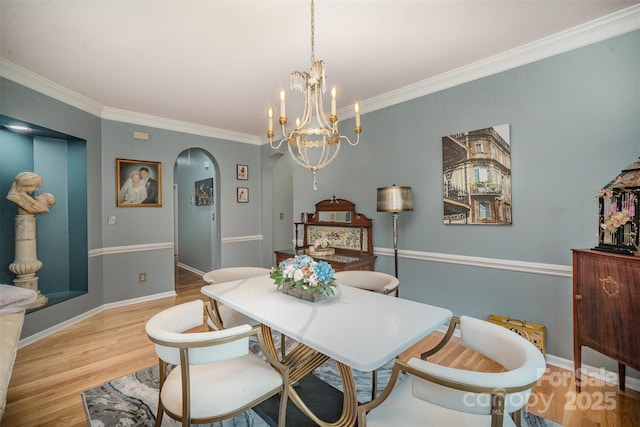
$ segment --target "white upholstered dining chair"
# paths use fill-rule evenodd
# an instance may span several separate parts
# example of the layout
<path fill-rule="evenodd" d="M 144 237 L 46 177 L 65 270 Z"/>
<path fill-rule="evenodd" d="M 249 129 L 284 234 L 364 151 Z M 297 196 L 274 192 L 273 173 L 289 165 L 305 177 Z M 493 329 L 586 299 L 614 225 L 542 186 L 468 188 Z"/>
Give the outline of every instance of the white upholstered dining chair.
<path fill-rule="evenodd" d="M 244 324 L 248 324 L 252 326 L 257 326 L 258 322 L 230 308 L 223 305 L 219 305 L 215 300 L 211 300 L 211 307 L 210 318 L 207 323 L 211 329 L 221 329 L 233 327 Z M 209 284 L 213 284 L 243 279 L 270 274 L 270 269 L 266 268 L 246 266 L 248 267 L 231 267 L 221 268 L 208 272 L 203 275 L 203 280 Z"/>
<path fill-rule="evenodd" d="M 285 426 L 289 369 L 272 357 L 268 351 L 263 351 L 269 362 L 264 361 L 249 351 L 248 336 L 256 335 L 260 344 L 264 345 L 260 329 L 245 325 L 217 331 L 185 332 L 204 325 L 204 303 L 201 299 L 174 306 L 153 316 L 146 324 L 146 333 L 155 346 L 159 361 L 160 386 L 156 427 L 161 425 L 164 412 L 187 427 L 192 423 L 211 423 L 233 417 L 280 393 L 279 426 Z M 169 365 L 175 366 L 169 373 Z"/>
<path fill-rule="evenodd" d="M 483 320 L 464 316 L 454 319 L 443 341 L 420 358 L 413 358 L 406 362 L 396 360 L 389 385 L 379 397 L 358 409 L 358 423 L 360 427 L 414 426 L 431 425 L 442 427 L 449 426 L 487 426 L 496 427 L 520 425 L 520 411 L 529 399 L 533 387 L 542 376 L 546 368 L 545 359 L 539 350 L 527 340 L 507 329 Z M 456 323 L 460 324 L 461 342 L 463 346 L 478 352 L 504 366 L 504 372 L 480 372 L 448 367 L 423 360 L 442 348 L 453 332 Z M 405 380 L 395 384 L 401 371 L 411 374 Z"/>
<path fill-rule="evenodd" d="M 363 270 L 365 271 L 352 270 L 350 271 L 343 271 L 337 272 L 333 275 L 337 283 L 343 285 L 380 293 L 387 295 L 396 296 L 398 295 L 399 280 L 395 276 L 382 272 Z M 377 390 L 377 371 L 372 371 L 372 399 L 376 398 Z"/>
<path fill-rule="evenodd" d="M 386 273 L 374 271 L 353 271 L 344 271 L 336 272 L 334 276 L 337 283 L 349 286 L 394 296 L 397 296 L 397 294 L 399 283 L 398 279 L 394 276 Z"/>

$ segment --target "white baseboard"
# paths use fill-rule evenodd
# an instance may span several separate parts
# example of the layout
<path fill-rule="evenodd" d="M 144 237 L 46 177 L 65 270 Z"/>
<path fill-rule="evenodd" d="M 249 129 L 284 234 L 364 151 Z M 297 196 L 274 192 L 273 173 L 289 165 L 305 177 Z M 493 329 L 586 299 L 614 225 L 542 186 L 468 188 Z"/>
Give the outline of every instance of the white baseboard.
<path fill-rule="evenodd" d="M 167 292 L 136 298 L 105 304 L 65 321 L 51 327 L 42 331 L 24 338 L 19 341 L 18 345 L 18 349 L 34 343 L 55 333 L 63 330 L 68 327 L 87 319 L 105 310 L 121 307 L 168 297 L 176 296 L 176 291 L 169 291 Z"/>
<path fill-rule="evenodd" d="M 161 293 L 104 304 L 72 318 L 55 325 L 49 328 L 19 340 L 18 349 L 27 346 L 86 319 L 105 310 L 116 308 L 163 298 L 175 296 L 176 291 L 170 291 Z M 174 246 L 164 243 L 159 244 L 141 245 L 112 248 L 103 248 L 95 252 L 92 256 L 98 256 L 106 254 L 129 252 L 133 251 L 144 250 L 162 249 Z M 178 266 L 201 276 L 205 273 L 186 265 L 178 263 Z"/>
<path fill-rule="evenodd" d="M 192 267 L 179 262 L 177 263 L 177 267 L 184 269 L 200 276 L 204 275 L 206 273 L 204 272 Z"/>
<path fill-rule="evenodd" d="M 612 384 L 619 385 L 619 380 L 617 372 L 608 371 L 603 368 L 597 368 L 583 363 L 582 368 L 582 374 L 592 378 Z M 570 371 L 574 370 L 574 361 L 547 354 L 546 358 L 547 364 L 561 368 Z M 640 379 L 627 376 L 625 378 L 625 387 L 636 391 L 640 391 Z"/>
<path fill-rule="evenodd" d="M 588 365 L 582 364 L 582 374 L 598 380 L 605 381 L 611 384 L 619 385 L 618 374 L 604 369 L 605 368 L 598 368 Z M 573 373 L 574 367 L 574 362 L 571 360 L 552 355 L 547 353 L 545 358 L 547 365 L 555 366 Z M 640 391 L 640 379 L 627 376 L 625 378 L 625 387 L 636 391 Z M 437 330 L 443 334 L 447 332 L 447 327 L 443 325 Z M 460 333 L 458 328 L 454 332 L 453 336 L 460 338 Z"/>

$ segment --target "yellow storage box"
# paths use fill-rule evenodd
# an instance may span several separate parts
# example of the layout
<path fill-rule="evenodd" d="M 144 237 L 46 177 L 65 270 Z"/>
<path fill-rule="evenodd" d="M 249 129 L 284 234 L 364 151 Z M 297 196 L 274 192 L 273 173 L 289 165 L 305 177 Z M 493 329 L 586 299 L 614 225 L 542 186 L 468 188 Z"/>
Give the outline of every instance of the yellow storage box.
<path fill-rule="evenodd" d="M 487 320 L 492 323 L 502 326 L 518 334 L 533 344 L 546 356 L 546 327 L 542 325 L 494 314 L 491 314 Z"/>

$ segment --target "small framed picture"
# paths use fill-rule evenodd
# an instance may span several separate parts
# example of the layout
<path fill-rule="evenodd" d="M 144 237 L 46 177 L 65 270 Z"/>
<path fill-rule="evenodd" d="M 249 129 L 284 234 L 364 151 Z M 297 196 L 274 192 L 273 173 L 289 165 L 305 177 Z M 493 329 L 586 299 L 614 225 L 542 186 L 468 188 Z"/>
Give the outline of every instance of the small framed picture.
<path fill-rule="evenodd" d="M 162 207 L 162 173 L 161 162 L 123 159 L 116 159 L 116 207 Z"/>
<path fill-rule="evenodd" d="M 248 180 L 248 166 L 246 165 L 242 165 L 238 164 L 237 167 L 237 180 Z"/>
<path fill-rule="evenodd" d="M 237 202 L 240 203 L 248 203 L 249 199 L 249 189 L 246 187 L 237 187 Z"/>
<path fill-rule="evenodd" d="M 210 178 L 201 180 L 195 182 L 195 202 L 196 206 L 204 206 L 213 204 L 213 197 L 214 193 L 213 186 L 213 178 Z"/>

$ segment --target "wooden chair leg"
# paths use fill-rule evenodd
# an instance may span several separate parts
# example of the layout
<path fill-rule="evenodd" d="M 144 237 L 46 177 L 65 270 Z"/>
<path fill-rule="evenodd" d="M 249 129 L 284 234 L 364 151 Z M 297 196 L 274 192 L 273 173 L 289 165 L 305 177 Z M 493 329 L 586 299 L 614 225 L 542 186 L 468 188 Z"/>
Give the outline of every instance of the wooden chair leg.
<path fill-rule="evenodd" d="M 372 395 L 371 400 L 373 400 L 376 398 L 377 394 L 377 371 L 375 370 L 373 371 L 372 372 Z"/>

